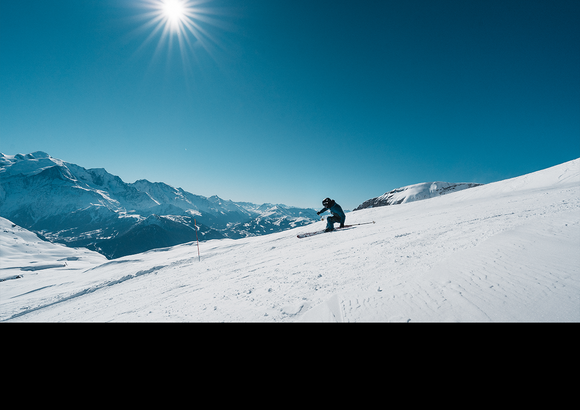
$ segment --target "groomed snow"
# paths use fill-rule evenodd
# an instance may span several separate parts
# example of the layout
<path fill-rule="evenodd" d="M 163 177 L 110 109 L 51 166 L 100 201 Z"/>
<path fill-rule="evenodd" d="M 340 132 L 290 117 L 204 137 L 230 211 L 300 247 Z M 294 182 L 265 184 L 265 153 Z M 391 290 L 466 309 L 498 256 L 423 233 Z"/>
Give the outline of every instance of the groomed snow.
<path fill-rule="evenodd" d="M 3 274 L 22 276 L 0 282 L 0 320 L 52 322 L 59 321 L 166 321 L 255 322 L 286 321 L 415 322 L 580 321 L 580 158 L 539 172 L 422 201 L 347 213 L 347 223 L 373 221 L 377 223 L 299 240 L 295 234 L 323 228 L 323 222 L 275 234 L 236 240 L 215 240 L 200 243 L 201 259 L 199 263 L 195 242 L 108 261 L 93 253 L 78 255 L 80 251 L 59 247 L 59 251 L 73 252 L 67 267 L 49 267 L 36 271 L 24 271 L 16 268 L 38 264 L 48 266 L 67 256 L 57 252 L 53 257 L 40 249 L 43 245 L 31 238 L 4 232 L 12 228 L 8 221 L 4 223 L 0 245 Z M 10 246 L 10 265 L 5 262 L 6 249 Z M 28 258 L 20 260 L 19 252 Z"/>

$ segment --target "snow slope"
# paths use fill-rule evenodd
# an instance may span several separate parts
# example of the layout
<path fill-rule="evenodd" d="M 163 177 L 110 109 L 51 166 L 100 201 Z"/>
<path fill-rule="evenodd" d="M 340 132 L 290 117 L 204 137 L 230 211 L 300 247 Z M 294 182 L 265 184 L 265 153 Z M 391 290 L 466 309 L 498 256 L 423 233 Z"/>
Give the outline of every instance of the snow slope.
<path fill-rule="evenodd" d="M 392 207 L 371 208 L 347 214 L 348 224 L 376 220 L 374 224 L 298 240 L 295 234 L 323 228 L 323 222 L 274 234 L 235 240 L 227 239 L 207 241 L 201 244 L 201 263 L 194 242 L 101 263 L 97 261 L 86 270 L 45 269 L 40 273 L 20 271 L 22 278 L 0 282 L 0 321 L 227 321 L 351 321 L 412 322 L 469 321 L 580 321 L 580 158 L 539 172 L 446 195 Z"/>
<path fill-rule="evenodd" d="M 66 271 L 83 271 L 96 265 L 104 263 L 108 260 L 102 255 L 84 248 L 70 248 L 60 244 L 55 244 L 41 239 L 37 235 L 18 226 L 6 219 L 0 217 L 0 282 L 15 279 L 20 279 L 24 275 L 34 277 L 34 282 L 39 275 L 44 276 L 45 270 L 52 281 L 56 273 Z M 4 301 L 4 294 L 0 289 L 0 300 Z"/>

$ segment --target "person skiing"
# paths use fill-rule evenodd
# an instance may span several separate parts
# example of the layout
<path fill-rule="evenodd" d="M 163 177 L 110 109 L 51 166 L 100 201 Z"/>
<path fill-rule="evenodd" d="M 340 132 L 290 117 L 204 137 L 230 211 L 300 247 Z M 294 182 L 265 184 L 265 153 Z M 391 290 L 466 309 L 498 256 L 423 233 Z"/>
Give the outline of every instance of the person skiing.
<path fill-rule="evenodd" d="M 340 228 L 344 228 L 346 216 L 343 210 L 340 205 L 333 200 L 329 198 L 325 198 L 322 202 L 324 207 L 321 211 L 317 212 L 317 216 L 329 210 L 332 215 L 327 218 L 327 223 L 326 227 L 325 232 L 330 232 L 334 230 L 334 223 L 340 223 Z"/>

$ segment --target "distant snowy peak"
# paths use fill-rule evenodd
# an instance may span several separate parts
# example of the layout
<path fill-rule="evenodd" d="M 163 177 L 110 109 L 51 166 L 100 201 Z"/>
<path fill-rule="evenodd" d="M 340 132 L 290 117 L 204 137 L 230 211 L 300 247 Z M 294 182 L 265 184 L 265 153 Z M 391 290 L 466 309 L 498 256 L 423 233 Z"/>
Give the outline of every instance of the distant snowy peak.
<path fill-rule="evenodd" d="M 5 165 L 9 163 L 14 163 L 23 160 L 46 159 L 52 158 L 46 153 L 41 151 L 36 152 L 27 154 L 27 155 L 18 154 L 14 155 L 6 155 L 0 152 L 0 165 Z"/>
<path fill-rule="evenodd" d="M 392 190 L 378 197 L 367 200 L 357 207 L 353 211 L 369 208 L 400 204 L 427 199 L 443 195 L 482 185 L 478 183 L 454 183 L 435 181 L 416 184 Z"/>
<path fill-rule="evenodd" d="M 35 175 L 49 168 L 57 166 L 61 168 L 64 164 L 64 161 L 50 157 L 47 153 L 40 151 L 39 151 L 25 155 L 20 154 L 12 155 L 6 155 L 0 152 L 0 175 L 4 174 L 4 176 L 16 175 L 20 174 L 25 175 Z"/>

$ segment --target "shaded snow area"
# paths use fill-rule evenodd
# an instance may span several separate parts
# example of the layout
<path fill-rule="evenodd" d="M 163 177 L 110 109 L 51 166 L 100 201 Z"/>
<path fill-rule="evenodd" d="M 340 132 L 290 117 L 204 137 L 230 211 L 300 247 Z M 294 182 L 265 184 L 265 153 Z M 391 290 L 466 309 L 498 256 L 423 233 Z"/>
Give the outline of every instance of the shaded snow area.
<path fill-rule="evenodd" d="M 200 263 L 195 242 L 106 261 L 96 254 L 60 247 L 58 252 L 45 250 L 37 239 L 17 235 L 9 222 L 4 222 L 1 241 L 2 275 L 21 277 L 0 282 L 0 319 L 4 321 L 142 321 L 277 322 L 293 321 L 342 322 L 395 322 L 580 321 L 580 159 L 542 171 L 425 200 L 393 206 L 367 209 L 347 214 L 347 224 L 373 221 L 377 223 L 301 239 L 296 234 L 324 228 L 324 222 L 269 235 L 234 240 L 225 239 L 202 242 Z M 64 266 L 29 271 L 19 269 L 33 265 L 52 265 L 69 256 L 73 258 Z M 10 252 L 10 265 L 5 264 L 7 248 Z"/>

